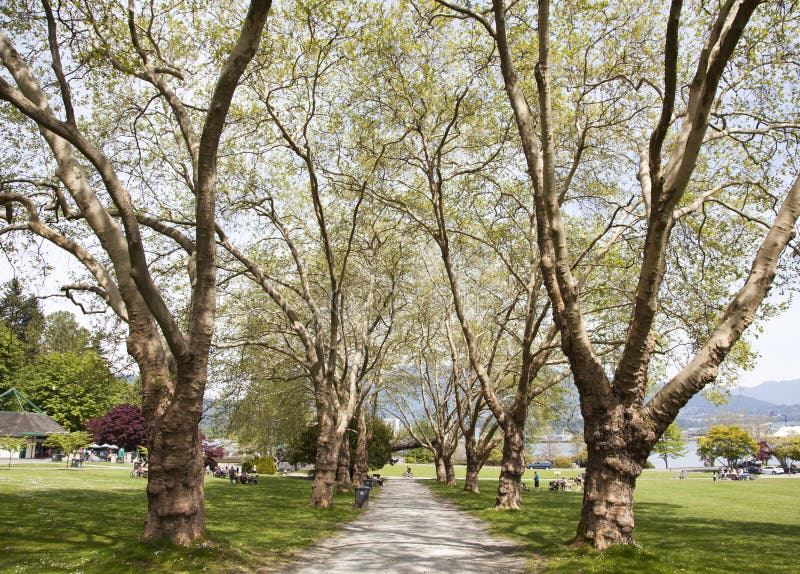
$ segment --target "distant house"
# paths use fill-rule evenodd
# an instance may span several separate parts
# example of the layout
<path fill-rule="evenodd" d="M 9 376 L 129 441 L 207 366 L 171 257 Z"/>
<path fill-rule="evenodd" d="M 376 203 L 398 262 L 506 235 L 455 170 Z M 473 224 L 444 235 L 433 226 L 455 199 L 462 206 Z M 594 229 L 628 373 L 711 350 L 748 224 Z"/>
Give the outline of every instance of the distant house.
<path fill-rule="evenodd" d="M 42 442 L 52 434 L 65 434 L 69 432 L 30 401 L 23 393 L 12 388 L 0 395 L 0 419 L 0 436 L 7 436 L 25 439 L 26 443 L 25 451 L 19 453 L 20 458 L 39 458 L 49 456 L 47 448 L 42 446 Z"/>

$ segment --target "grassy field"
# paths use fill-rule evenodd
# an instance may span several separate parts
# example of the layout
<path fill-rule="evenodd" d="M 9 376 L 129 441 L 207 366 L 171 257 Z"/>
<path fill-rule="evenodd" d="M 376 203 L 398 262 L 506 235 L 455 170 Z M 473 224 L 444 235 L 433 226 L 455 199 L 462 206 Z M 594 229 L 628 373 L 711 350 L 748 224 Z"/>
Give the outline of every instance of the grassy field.
<path fill-rule="evenodd" d="M 191 549 L 143 545 L 138 542 L 146 509 L 145 480 L 130 479 L 128 466 L 99 465 L 67 470 L 56 464 L 0 466 L 0 572 L 81 572 L 85 573 L 152 572 L 240 572 L 273 571 L 299 550 L 335 532 L 340 524 L 356 516 L 351 494 L 338 497 L 334 511 L 309 509 L 310 481 L 297 478 L 262 477 L 259 486 L 231 486 L 226 479 L 206 479 L 208 542 Z M 800 560 L 796 550 L 800 534 L 800 478 L 762 478 L 749 482 L 712 481 L 709 474 L 691 473 L 687 480 L 677 480 L 677 474 L 648 470 L 639 481 L 636 494 L 637 546 L 598 554 L 590 551 L 567 549 L 580 514 L 580 492 L 546 492 L 547 481 L 558 473 L 569 477 L 579 471 L 541 471 L 542 491 L 524 493 L 522 512 L 500 513 L 492 511 L 498 468 L 489 466 L 482 474 L 482 495 L 468 495 L 459 488 L 449 488 L 430 483 L 434 489 L 489 522 L 497 534 L 518 540 L 539 557 L 547 573 L 645 573 L 799 572 Z M 433 477 L 433 465 L 411 465 L 415 477 Z M 385 476 L 398 476 L 406 469 L 404 464 L 379 470 Z M 533 472 L 527 471 L 524 479 L 531 484 Z"/>
<path fill-rule="evenodd" d="M 546 485 L 554 471 L 544 471 L 541 492 L 523 492 L 523 511 L 506 513 L 492 511 L 496 485 L 486 482 L 480 495 L 468 495 L 460 489 L 433 485 L 436 491 L 451 498 L 460 506 L 490 523 L 492 530 L 499 535 L 520 541 L 532 552 L 542 556 L 548 573 L 665 573 L 800 572 L 800 478 L 760 478 L 754 481 L 712 481 L 710 475 L 690 473 L 686 480 L 679 480 L 665 471 L 647 471 L 637 483 L 635 507 L 637 546 L 613 550 L 600 554 L 585 549 L 571 550 L 567 546 L 574 533 L 580 514 L 581 492 L 547 492 Z"/>
<path fill-rule="evenodd" d="M 0 466 L 0 572 L 39 573 L 57 572 L 112 573 L 149 571 L 158 572 L 252 572 L 272 568 L 298 550 L 334 533 L 340 523 L 356 516 L 352 495 L 340 495 L 333 510 L 316 510 L 309 507 L 311 481 L 294 478 L 261 477 L 258 485 L 230 485 L 227 479 L 207 478 L 206 483 L 206 505 L 208 542 L 191 549 L 143 545 L 138 542 L 146 511 L 145 480 L 129 478 L 129 466 L 98 465 L 66 470 L 61 465 L 17 464 L 10 469 Z"/>

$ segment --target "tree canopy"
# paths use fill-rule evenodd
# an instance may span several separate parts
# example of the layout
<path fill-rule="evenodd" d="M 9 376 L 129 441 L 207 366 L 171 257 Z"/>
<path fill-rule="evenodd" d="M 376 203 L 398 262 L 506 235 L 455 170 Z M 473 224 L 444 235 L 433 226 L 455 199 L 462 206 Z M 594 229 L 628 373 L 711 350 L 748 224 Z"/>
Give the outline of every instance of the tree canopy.
<path fill-rule="evenodd" d="M 747 339 L 763 319 L 777 312 L 798 283 L 796 222 L 800 213 L 800 63 L 800 10 L 793 4 L 738 0 L 719 2 L 474 2 L 465 0 L 320 2 L 169 3 L 158 0 L 42 3 L 14 0 L 3 4 L 0 37 L 0 204 L 6 209 L 0 232 L 3 251 L 22 268 L 45 241 L 83 266 L 62 281 L 61 294 L 88 313 L 106 313 L 126 329 L 126 348 L 139 367 L 151 465 L 145 538 L 188 543 L 203 536 L 203 477 L 198 426 L 208 379 L 226 380 L 232 423 L 243 443 L 270 450 L 316 417 L 314 506 L 330 506 L 338 461 L 348 455 L 347 432 L 390 373 L 408 373 L 430 386 L 448 379 L 428 375 L 436 369 L 454 374 L 442 410 L 474 422 L 490 411 L 485 428 L 502 430 L 504 445 L 497 506 L 517 509 L 530 402 L 563 380 L 578 388 L 588 457 L 586 489 L 576 541 L 597 547 L 634 542 L 633 491 L 642 467 L 690 397 L 711 385 L 728 383 L 754 359 Z M 0 303 L 8 334 L 0 331 L 0 377 L 15 381 L 72 429 L 113 406 L 97 397 L 103 384 L 121 401 L 101 359 L 66 316 L 53 317 L 49 330 L 34 302 L 13 282 Z M 288 404 L 298 411 L 283 427 L 256 428 Z M 410 369 L 423 342 L 433 340 L 429 367 Z M 451 416 L 439 434 L 477 434 Z M 475 461 L 495 446 L 489 436 L 476 453 Z M 33 340 L 48 351 L 34 358 Z M 85 376 L 84 393 L 73 382 Z"/>
<path fill-rule="evenodd" d="M 734 425 L 717 425 L 708 429 L 705 436 L 699 437 L 697 441 L 698 447 L 697 455 L 706 460 L 723 459 L 728 468 L 735 468 L 738 462 L 746 458 L 754 456 L 758 451 L 758 444 L 748 431 Z"/>
<path fill-rule="evenodd" d="M 669 468 L 669 458 L 676 458 L 685 455 L 688 451 L 685 440 L 683 439 L 681 427 L 676 423 L 672 423 L 665 431 L 662 436 L 653 448 L 653 452 L 659 455 L 664 461 L 666 468 Z"/>
<path fill-rule="evenodd" d="M 113 444 L 124 448 L 129 451 L 134 451 L 140 446 L 147 446 L 146 424 L 140 408 L 129 403 L 124 403 L 115 406 L 102 416 L 93 418 L 87 421 L 85 426 L 92 435 L 94 442 L 101 444 L 106 443 Z"/>

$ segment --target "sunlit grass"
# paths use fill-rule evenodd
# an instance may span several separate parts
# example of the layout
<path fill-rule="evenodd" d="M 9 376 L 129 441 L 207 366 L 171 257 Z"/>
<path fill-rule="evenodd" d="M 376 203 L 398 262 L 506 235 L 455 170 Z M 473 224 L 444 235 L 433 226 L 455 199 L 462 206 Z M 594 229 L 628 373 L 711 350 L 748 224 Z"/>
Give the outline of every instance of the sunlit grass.
<path fill-rule="evenodd" d="M 702 474 L 686 480 L 668 478 L 669 474 L 656 473 L 642 477 L 637 484 L 635 503 L 637 546 L 613 549 L 601 554 L 586 549 L 574 550 L 568 548 L 580 516 L 582 494 L 578 492 L 548 492 L 544 481 L 541 492 L 523 492 L 523 510 L 519 512 L 497 512 L 492 510 L 495 494 L 494 485 L 482 485 L 482 493 L 478 495 L 465 494 L 461 489 L 432 485 L 435 491 L 450 497 L 461 507 L 474 513 L 491 524 L 494 533 L 518 540 L 532 552 L 543 556 L 549 573 L 623 573 L 636 572 L 659 573 L 722 573 L 755 571 L 792 573 L 800 571 L 800 557 L 797 552 L 800 535 L 800 479 L 761 479 L 754 481 L 714 481 Z"/>
<path fill-rule="evenodd" d="M 73 572 L 98 573 L 137 572 L 244 572 L 273 571 L 303 548 L 334 533 L 341 524 L 359 513 L 351 506 L 352 495 L 340 495 L 333 511 L 314 510 L 309 507 L 310 481 L 299 478 L 262 477 L 259 486 L 230 485 L 227 479 L 206 479 L 207 541 L 189 549 L 139 544 L 146 507 L 145 480 L 129 479 L 129 467 L 105 465 L 65 470 L 63 465 L 17 465 L 0 468 L 0 572 Z M 436 491 L 453 498 L 457 504 L 488 521 L 498 535 L 517 539 L 553 573 L 702 572 L 719 573 L 752 571 L 799 572 L 796 550 L 800 534 L 800 478 L 763 478 L 748 482 L 712 481 L 709 475 L 691 473 L 686 481 L 664 471 L 647 471 L 636 485 L 636 547 L 615 549 L 602 554 L 568 548 L 580 515 L 580 492 L 547 492 L 547 481 L 559 474 L 571 477 L 579 470 L 541 470 L 542 490 L 523 493 L 523 511 L 510 513 L 493 511 L 498 467 L 487 467 L 481 474 L 481 495 L 468 495 L 459 488 L 448 488 L 430 483 Z M 433 465 L 411 465 L 415 477 L 434 477 Z M 386 476 L 398 476 L 407 468 L 403 463 L 377 471 Z M 525 481 L 532 482 L 533 471 L 526 471 Z"/>
<path fill-rule="evenodd" d="M 352 506 L 353 495 L 337 495 L 335 508 L 328 511 L 309 508 L 311 481 L 296 478 L 261 477 L 259 485 L 230 485 L 228 480 L 208 478 L 206 484 L 207 541 L 192 548 L 176 548 L 169 545 L 146 545 L 139 542 L 146 510 L 145 480 L 129 478 L 130 468 L 110 465 L 67 470 L 57 465 L 21 465 L 0 469 L 0 571 L 26 573 L 60 572 L 109 573 L 150 571 L 157 572 L 251 572 L 271 569 L 301 549 L 336 532 L 338 526 L 359 513 Z"/>

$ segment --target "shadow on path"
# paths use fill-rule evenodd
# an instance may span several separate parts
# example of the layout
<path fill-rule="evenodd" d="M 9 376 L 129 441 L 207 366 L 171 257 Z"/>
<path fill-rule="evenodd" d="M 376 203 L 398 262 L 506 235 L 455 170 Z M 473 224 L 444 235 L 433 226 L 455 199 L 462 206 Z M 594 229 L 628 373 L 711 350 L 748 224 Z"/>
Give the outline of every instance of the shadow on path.
<path fill-rule="evenodd" d="M 395 478 L 387 481 L 386 486 L 378 490 L 378 497 L 371 496 L 369 507 L 360 517 L 345 527 L 342 533 L 319 544 L 303 554 L 283 572 L 287 574 L 314 574 L 322 572 L 333 574 L 374 573 L 481 573 L 500 572 L 512 574 L 527 572 L 523 549 L 514 542 L 493 538 L 482 522 L 457 509 L 448 502 L 434 495 L 416 480 Z"/>

